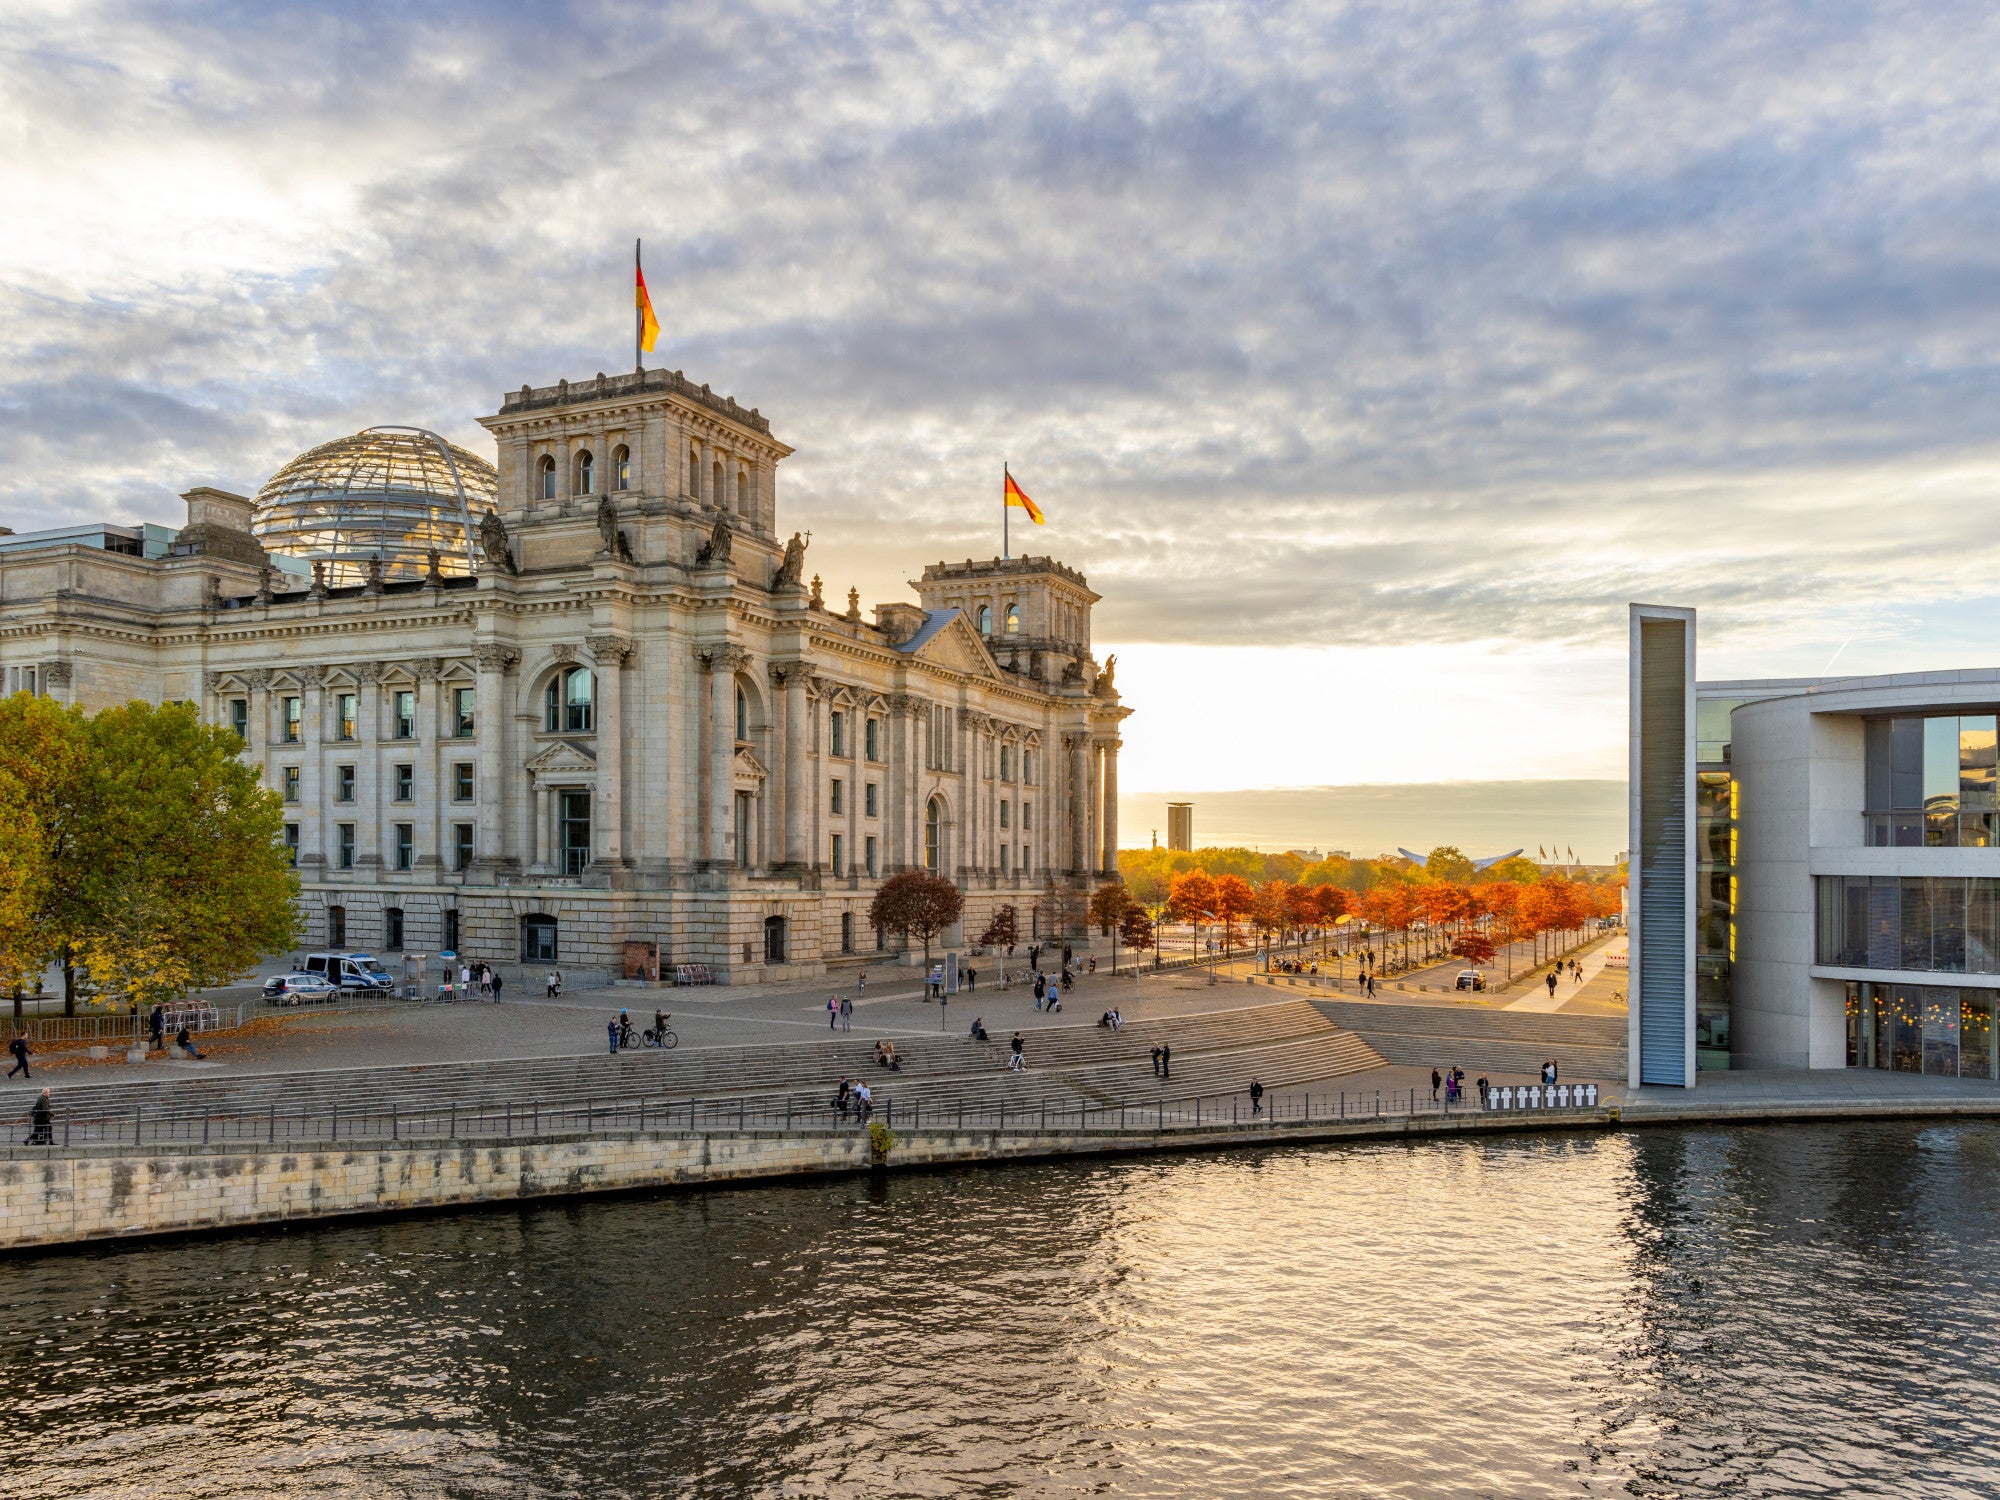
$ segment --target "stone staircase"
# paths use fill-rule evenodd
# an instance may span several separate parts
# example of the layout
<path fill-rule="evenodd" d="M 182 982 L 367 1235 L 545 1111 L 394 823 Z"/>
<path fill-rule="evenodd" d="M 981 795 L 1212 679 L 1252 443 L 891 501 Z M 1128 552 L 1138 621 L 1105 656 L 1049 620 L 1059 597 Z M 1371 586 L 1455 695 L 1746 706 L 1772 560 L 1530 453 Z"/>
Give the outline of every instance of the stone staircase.
<path fill-rule="evenodd" d="M 1565 1080 L 1622 1081 L 1627 1077 L 1628 1022 L 1622 1017 L 1512 1011 L 1458 1004 L 1387 1003 L 1323 998 L 1310 1003 L 1334 1025 L 1359 1035 L 1389 1063 L 1430 1067 L 1455 1064 L 1473 1071 L 1535 1074 L 1544 1060 L 1555 1059 Z"/>
<path fill-rule="evenodd" d="M 962 1034 L 896 1040 L 903 1069 L 892 1073 L 873 1065 L 873 1039 L 857 1033 L 823 1041 L 544 1058 L 65 1086 L 61 1106 L 71 1120 L 234 1118 L 399 1111 L 409 1116 L 447 1110 L 544 1109 L 741 1098 L 758 1108 L 823 1112 L 842 1076 L 870 1083 L 879 1110 L 885 1106 L 1004 1105 L 1010 1110 L 1044 1104 L 1117 1106 L 1242 1092 L 1254 1078 L 1270 1088 L 1322 1082 L 1383 1066 L 1384 1058 L 1352 1031 L 1342 1029 L 1310 1003 L 1302 1000 L 1128 1023 L 1115 1033 L 1090 1023 L 1025 1031 L 1027 1069 L 1010 1072 L 1007 1031 L 979 1043 Z M 1153 1076 L 1149 1052 L 1162 1042 L 1173 1049 L 1169 1081 Z"/>

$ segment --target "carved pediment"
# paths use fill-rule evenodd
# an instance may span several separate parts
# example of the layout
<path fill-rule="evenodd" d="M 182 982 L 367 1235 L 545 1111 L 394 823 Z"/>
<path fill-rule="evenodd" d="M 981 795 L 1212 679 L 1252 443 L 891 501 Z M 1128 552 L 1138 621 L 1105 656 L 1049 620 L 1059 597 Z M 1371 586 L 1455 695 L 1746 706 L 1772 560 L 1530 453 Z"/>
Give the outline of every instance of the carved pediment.
<path fill-rule="evenodd" d="M 997 680 L 999 674 L 995 663 L 977 634 L 961 612 L 915 652 L 917 658 L 967 675 L 989 680 Z"/>
<path fill-rule="evenodd" d="M 744 781 L 760 782 L 766 779 L 768 772 L 749 746 L 741 745 L 736 749 L 734 757 L 734 775 L 737 780 Z"/>
<path fill-rule="evenodd" d="M 548 746 L 527 762 L 526 769 L 539 781 L 552 783 L 565 779 L 594 777 L 597 768 L 595 757 L 587 747 L 567 741 L 558 741 Z"/>

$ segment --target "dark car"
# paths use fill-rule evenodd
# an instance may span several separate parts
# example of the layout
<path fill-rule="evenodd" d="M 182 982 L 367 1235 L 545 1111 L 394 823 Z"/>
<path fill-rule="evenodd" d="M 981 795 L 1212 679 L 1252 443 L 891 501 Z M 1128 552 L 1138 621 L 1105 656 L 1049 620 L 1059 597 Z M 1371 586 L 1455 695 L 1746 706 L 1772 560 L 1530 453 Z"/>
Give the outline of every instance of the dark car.
<path fill-rule="evenodd" d="M 1454 988 L 1459 990 L 1484 991 L 1487 986 L 1483 975 L 1476 970 L 1469 969 L 1458 972 Z"/>

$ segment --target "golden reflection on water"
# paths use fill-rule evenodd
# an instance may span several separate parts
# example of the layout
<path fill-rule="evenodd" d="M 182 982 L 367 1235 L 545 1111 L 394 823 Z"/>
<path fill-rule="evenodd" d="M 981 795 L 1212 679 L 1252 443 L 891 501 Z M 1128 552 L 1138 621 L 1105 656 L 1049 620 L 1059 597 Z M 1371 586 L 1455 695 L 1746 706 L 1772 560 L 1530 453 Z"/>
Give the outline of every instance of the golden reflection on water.
<path fill-rule="evenodd" d="M 2000 1477 L 2000 1391 L 1991 1378 L 2000 1295 L 1987 1250 L 2000 1216 L 2000 1129 L 1883 1124 L 1304 1148 L 915 1175 L 409 1220 L 0 1263 L 0 1365 L 16 1414 L 0 1495 L 1436 1496 L 1993 1494 Z"/>

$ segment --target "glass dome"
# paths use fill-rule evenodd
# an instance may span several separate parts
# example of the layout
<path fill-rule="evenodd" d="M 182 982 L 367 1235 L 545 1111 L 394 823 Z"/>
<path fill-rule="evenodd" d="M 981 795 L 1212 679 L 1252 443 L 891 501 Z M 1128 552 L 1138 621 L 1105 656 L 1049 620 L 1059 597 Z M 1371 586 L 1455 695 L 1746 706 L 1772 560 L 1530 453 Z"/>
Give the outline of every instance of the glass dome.
<path fill-rule="evenodd" d="M 497 510 L 497 473 L 492 465 L 430 431 L 413 427 L 379 426 L 317 446 L 287 463 L 257 492 L 250 527 L 268 551 L 324 563 L 329 587 L 365 584 L 369 559 L 381 559 L 383 581 L 427 576 L 429 552 L 438 552 L 440 572 L 460 577 L 477 572 L 479 517 Z"/>

